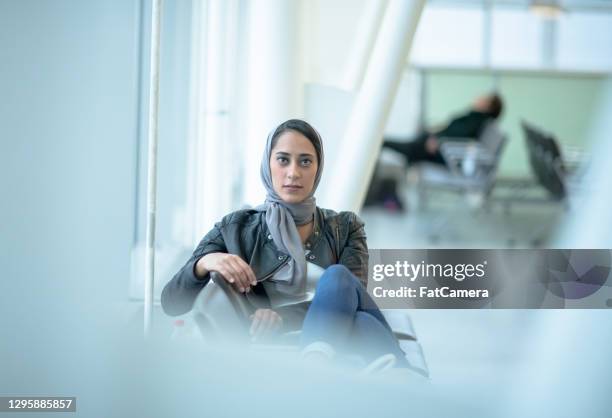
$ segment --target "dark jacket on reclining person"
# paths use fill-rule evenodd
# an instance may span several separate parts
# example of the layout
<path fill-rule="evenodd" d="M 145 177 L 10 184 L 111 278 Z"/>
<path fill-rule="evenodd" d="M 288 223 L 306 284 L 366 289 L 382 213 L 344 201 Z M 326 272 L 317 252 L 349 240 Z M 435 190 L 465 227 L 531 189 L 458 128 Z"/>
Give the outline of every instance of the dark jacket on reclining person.
<path fill-rule="evenodd" d="M 250 265 L 257 279 L 258 284 L 252 288 L 250 293 L 240 296 L 246 298 L 254 310 L 258 308 L 269 307 L 270 303 L 263 286 L 262 281 L 270 277 L 289 260 L 289 255 L 278 250 L 269 233 L 265 218 L 265 212 L 249 209 L 234 212 L 224 217 L 201 241 L 187 262 L 166 285 L 162 292 L 161 301 L 164 312 L 172 316 L 184 314 L 191 310 L 197 296 L 210 280 L 210 273 L 203 277 L 195 276 L 195 265 L 200 258 L 210 253 L 220 252 L 238 255 Z M 323 268 L 335 264 L 344 264 L 367 288 L 368 254 L 364 224 L 353 212 L 337 212 L 316 207 L 313 234 L 304 245 L 310 251 L 306 260 Z M 305 302 L 297 306 L 295 305 L 276 309 L 285 322 L 299 321 L 304 315 L 310 303 Z"/>
<path fill-rule="evenodd" d="M 494 119 L 491 114 L 473 110 L 470 110 L 469 112 L 455 118 L 443 129 L 434 133 L 435 136 L 439 138 L 453 138 L 453 140 L 465 141 L 470 140 L 478 140 L 487 122 L 488 122 Z"/>
<path fill-rule="evenodd" d="M 478 140 L 486 125 L 490 121 L 494 119 L 492 114 L 473 110 L 467 113 L 454 119 L 443 129 L 434 132 L 424 131 L 419 134 L 411 141 L 403 141 L 385 140 L 383 146 L 403 154 L 409 164 L 425 161 L 445 165 L 447 164 L 441 153 L 439 147 L 434 153 L 427 150 L 426 145 L 428 138 L 433 135 L 440 141 L 448 140 L 457 141 L 461 141 Z M 370 188 L 374 188 L 374 180 Z"/>

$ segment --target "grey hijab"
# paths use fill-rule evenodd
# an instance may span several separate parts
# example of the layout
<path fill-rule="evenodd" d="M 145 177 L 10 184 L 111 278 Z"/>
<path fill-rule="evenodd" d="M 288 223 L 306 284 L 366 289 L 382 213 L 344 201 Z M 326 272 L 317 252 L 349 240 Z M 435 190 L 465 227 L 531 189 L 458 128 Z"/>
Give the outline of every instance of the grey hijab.
<path fill-rule="evenodd" d="M 316 200 L 314 195 L 321 177 L 323 166 L 323 150 L 320 136 L 316 130 L 311 129 L 316 135 L 313 139 L 317 142 L 314 146 L 318 153 L 318 167 L 312 190 L 305 200 L 299 203 L 285 203 L 274 190 L 271 176 L 270 161 L 272 149 L 272 142 L 276 134 L 280 135 L 290 129 L 301 134 L 298 130 L 280 125 L 271 132 L 268 136 L 262 159 L 260 171 L 261 179 L 267 192 L 266 200 L 263 205 L 258 206 L 257 210 L 266 211 L 266 222 L 273 240 L 278 249 L 291 256 L 289 262 L 274 275 L 274 283 L 277 291 L 288 295 L 301 296 L 306 292 L 306 263 L 304 249 L 296 226 L 308 224 L 314 217 L 316 206 Z M 282 127 L 282 131 L 277 133 Z"/>

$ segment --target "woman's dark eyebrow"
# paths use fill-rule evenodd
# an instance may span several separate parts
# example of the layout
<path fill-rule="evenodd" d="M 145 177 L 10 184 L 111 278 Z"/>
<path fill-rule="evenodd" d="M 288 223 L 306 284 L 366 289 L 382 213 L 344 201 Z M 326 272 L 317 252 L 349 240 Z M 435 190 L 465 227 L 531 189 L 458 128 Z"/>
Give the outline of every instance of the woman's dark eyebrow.
<path fill-rule="evenodd" d="M 275 154 L 278 156 L 289 156 L 292 154 L 285 152 L 281 151 L 277 151 Z M 314 155 L 307 153 L 303 153 L 298 155 L 301 157 L 309 157 L 314 158 Z"/>

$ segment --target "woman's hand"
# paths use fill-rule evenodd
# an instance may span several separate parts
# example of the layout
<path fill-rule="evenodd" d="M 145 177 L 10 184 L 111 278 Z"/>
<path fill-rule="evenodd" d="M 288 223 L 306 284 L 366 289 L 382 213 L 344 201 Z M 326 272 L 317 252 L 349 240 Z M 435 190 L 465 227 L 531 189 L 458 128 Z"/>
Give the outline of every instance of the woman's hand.
<path fill-rule="evenodd" d="M 269 309 L 257 309 L 250 317 L 252 323 L 249 332 L 253 341 L 256 341 L 276 333 L 281 329 L 283 322 L 282 318 L 276 311 Z"/>
<path fill-rule="evenodd" d="M 196 270 L 200 267 L 198 274 L 201 274 L 203 268 L 205 274 L 209 271 L 215 271 L 222 275 L 225 280 L 233 285 L 236 290 L 245 293 L 250 292 L 250 286 L 255 286 L 257 283 L 256 277 L 252 269 L 243 259 L 236 255 L 224 253 L 211 253 L 201 257 L 196 266 Z"/>

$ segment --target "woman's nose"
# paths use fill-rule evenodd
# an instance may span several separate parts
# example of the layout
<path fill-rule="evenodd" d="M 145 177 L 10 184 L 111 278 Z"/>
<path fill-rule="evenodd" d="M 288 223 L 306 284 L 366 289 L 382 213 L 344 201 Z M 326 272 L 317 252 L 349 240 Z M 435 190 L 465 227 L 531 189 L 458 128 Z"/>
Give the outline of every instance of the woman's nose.
<path fill-rule="evenodd" d="M 298 179 L 300 176 L 300 171 L 298 166 L 293 164 L 288 168 L 287 175 L 287 177 L 291 179 Z"/>

